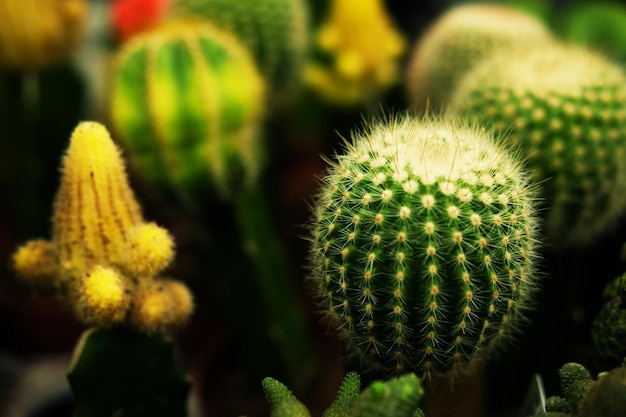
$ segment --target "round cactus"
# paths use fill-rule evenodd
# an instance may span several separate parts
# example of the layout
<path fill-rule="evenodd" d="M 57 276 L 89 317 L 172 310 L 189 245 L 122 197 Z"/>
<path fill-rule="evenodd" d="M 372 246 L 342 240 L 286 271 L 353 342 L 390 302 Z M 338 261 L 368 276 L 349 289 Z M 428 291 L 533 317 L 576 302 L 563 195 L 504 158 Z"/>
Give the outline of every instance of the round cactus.
<path fill-rule="evenodd" d="M 2 19 L 0 26 L 0 66 L 29 70 L 37 69 L 65 58 L 72 52 L 82 38 L 88 2 L 84 0 L 2 0 L 0 4 L 0 15 Z"/>
<path fill-rule="evenodd" d="M 626 204 L 626 167 L 624 157 L 626 149 L 624 138 L 626 134 L 626 76 L 621 68 L 592 52 L 576 46 L 555 44 L 529 50 L 513 50 L 501 53 L 482 63 L 469 72 L 460 84 L 450 105 L 462 113 L 468 112 L 483 117 L 499 131 L 512 130 L 509 141 L 519 148 L 529 161 L 529 165 L 536 179 L 541 181 L 546 207 L 545 235 L 554 245 L 561 246 L 590 243 L 614 222 Z"/>
<path fill-rule="evenodd" d="M 354 135 L 353 142 L 331 167 L 316 201 L 312 222 L 311 276 L 319 289 L 321 306 L 346 342 L 348 350 L 360 356 L 368 368 L 382 374 L 410 371 L 427 378 L 450 371 L 454 373 L 468 368 L 487 351 L 514 333 L 532 299 L 536 225 L 533 189 L 521 164 L 484 130 L 457 119 L 404 117 L 371 126 L 367 131 Z"/>
<path fill-rule="evenodd" d="M 553 38 L 549 31 L 541 21 L 523 11 L 508 6 L 491 4 L 468 4 L 454 7 L 433 23 L 416 44 L 407 68 L 406 81 L 408 96 L 411 104 L 419 108 L 425 108 L 429 102 L 431 108 L 436 111 L 447 105 L 452 92 L 463 75 L 474 65 L 489 56 L 512 47 L 534 48 L 536 44 L 551 42 Z"/>
<path fill-rule="evenodd" d="M 272 88 L 271 95 L 283 99 L 290 94 L 299 80 L 308 53 L 309 33 L 308 9 L 306 0 L 177 0 L 173 6 L 172 15 L 177 16 L 205 19 L 216 25 L 235 34 L 246 47 L 251 51 L 262 74 L 269 82 Z"/>
<path fill-rule="evenodd" d="M 137 36 L 124 45 L 119 54 L 113 74 L 111 113 L 114 129 L 145 176 L 161 187 L 176 189 L 188 198 L 212 188 L 224 198 L 257 178 L 261 162 L 260 125 L 263 117 L 264 83 L 249 52 L 233 37 L 209 24 L 177 21 L 153 31 Z"/>

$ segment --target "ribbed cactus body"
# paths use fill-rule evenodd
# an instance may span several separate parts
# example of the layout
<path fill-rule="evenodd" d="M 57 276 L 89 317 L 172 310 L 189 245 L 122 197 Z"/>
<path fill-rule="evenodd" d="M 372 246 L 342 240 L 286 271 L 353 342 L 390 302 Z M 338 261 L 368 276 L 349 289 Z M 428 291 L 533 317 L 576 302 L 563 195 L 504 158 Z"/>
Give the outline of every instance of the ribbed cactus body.
<path fill-rule="evenodd" d="M 63 59 L 67 57 L 77 45 L 82 38 L 88 2 L 84 0 L 1 0 L 0 5 L 0 66 L 29 70 L 37 69 Z"/>
<path fill-rule="evenodd" d="M 581 48 L 563 45 L 553 45 L 526 51 L 512 50 L 495 56 L 473 69 L 459 86 L 451 105 L 463 113 L 468 112 L 483 118 L 499 131 L 510 131 L 509 141 L 520 149 L 527 159 L 536 179 L 541 180 L 546 210 L 545 234 L 558 246 L 589 243 L 613 223 L 626 204 L 626 164 L 624 158 L 626 150 L 626 106 L 626 77 L 622 69 L 600 56 Z"/>
<path fill-rule="evenodd" d="M 309 34 L 308 7 L 305 0 L 178 0 L 174 5 L 173 14 L 178 16 L 205 19 L 218 26 L 234 33 L 252 53 L 262 74 L 270 82 L 273 96 L 284 96 L 290 92 L 299 79 L 308 52 Z"/>
<path fill-rule="evenodd" d="M 434 111 L 439 111 L 448 104 L 452 92 L 464 74 L 477 63 L 489 56 L 514 47 L 532 49 L 538 44 L 552 41 L 553 37 L 543 23 L 525 12 L 508 6 L 491 4 L 470 4 L 456 6 L 448 11 L 436 21 L 432 25 L 419 39 L 413 51 L 407 68 L 406 79 L 408 98 L 411 104 L 419 108 L 425 108 L 428 102 Z"/>
<path fill-rule="evenodd" d="M 161 187 L 172 187 L 187 194 L 213 189 L 224 196 L 254 180 L 259 172 L 262 159 L 259 132 L 263 112 L 264 84 L 250 55 L 234 37 L 206 23 L 176 22 L 135 38 L 126 44 L 119 54 L 113 76 L 111 111 L 114 128 L 145 176 Z"/>
<path fill-rule="evenodd" d="M 521 312 L 529 303 L 533 286 L 533 252 L 536 220 L 533 208 L 533 194 L 518 161 L 510 157 L 486 132 L 454 119 L 415 119 L 408 116 L 372 126 L 364 133 L 355 135 L 353 142 L 331 167 L 315 204 L 312 228 L 311 268 L 322 299 L 321 306 L 346 342 L 348 350 L 359 354 L 370 368 L 385 373 L 411 371 L 428 378 L 434 374 L 462 370 L 485 349 L 506 338 L 519 322 Z"/>

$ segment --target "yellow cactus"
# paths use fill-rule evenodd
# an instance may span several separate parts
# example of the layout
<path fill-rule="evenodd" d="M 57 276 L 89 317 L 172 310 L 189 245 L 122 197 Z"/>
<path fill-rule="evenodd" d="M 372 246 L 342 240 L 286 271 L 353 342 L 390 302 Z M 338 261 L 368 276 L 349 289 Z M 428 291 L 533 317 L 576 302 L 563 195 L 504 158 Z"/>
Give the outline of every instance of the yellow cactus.
<path fill-rule="evenodd" d="M 128 283 L 118 272 L 111 268 L 101 266 L 97 266 L 82 280 L 82 284 L 78 302 L 76 306 L 81 316 L 89 323 L 101 326 L 108 326 L 123 321 L 127 313 L 130 302 Z"/>
<path fill-rule="evenodd" d="M 156 278 L 174 259 L 174 240 L 168 232 L 154 223 L 144 221 L 140 207 L 128 182 L 124 163 L 106 128 L 97 122 L 83 122 L 77 126 L 72 135 L 69 147 L 63 160 L 61 184 L 54 203 L 53 232 L 52 241 L 34 240 L 18 248 L 13 256 L 14 270 L 34 284 L 53 283 L 73 308 L 79 319 L 90 325 L 107 327 L 128 322 L 142 331 L 169 331 L 183 325 L 193 310 L 193 300 L 187 287 L 175 281 Z"/>
<path fill-rule="evenodd" d="M 105 265 L 115 265 L 126 264 L 123 259 L 126 255 L 126 231 L 143 222 L 141 210 L 128 183 L 124 163 L 118 150 L 105 127 L 96 122 L 82 122 L 73 132 L 69 147 L 63 161 L 61 183 L 54 205 L 53 228 L 53 240 L 58 250 L 61 267 L 67 273 L 62 275 L 71 279 L 81 279 L 87 270 L 98 264 Z"/>
<path fill-rule="evenodd" d="M 171 262 L 174 256 L 174 242 L 168 231 L 152 223 L 141 224 L 132 229 L 128 234 L 128 249 L 126 253 L 127 259 L 126 268 L 134 275 L 141 277 L 152 277 L 164 270 Z"/>
<path fill-rule="evenodd" d="M 398 61 L 405 48 L 405 39 L 394 26 L 381 0 L 333 0 L 327 22 L 318 30 L 317 45 L 320 51 L 332 57 L 333 67 L 328 68 L 314 62 L 306 69 L 305 78 L 312 89 L 328 100 L 338 104 L 354 104 L 377 95 L 398 81 Z"/>

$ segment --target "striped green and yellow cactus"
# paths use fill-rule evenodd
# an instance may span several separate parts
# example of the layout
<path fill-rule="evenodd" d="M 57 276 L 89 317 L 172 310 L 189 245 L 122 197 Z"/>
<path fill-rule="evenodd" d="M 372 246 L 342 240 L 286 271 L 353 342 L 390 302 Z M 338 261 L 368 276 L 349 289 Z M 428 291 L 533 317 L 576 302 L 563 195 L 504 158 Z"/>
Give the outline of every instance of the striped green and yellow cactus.
<path fill-rule="evenodd" d="M 510 6 L 494 4 L 463 4 L 451 8 L 433 23 L 429 29 L 418 39 L 407 65 L 406 80 L 407 97 L 411 105 L 421 109 L 429 105 L 432 110 L 439 111 L 447 106 L 452 92 L 464 74 L 473 66 L 492 54 L 514 47 L 533 49 L 536 44 L 553 41 L 553 37 L 544 23 L 528 13 Z"/>
<path fill-rule="evenodd" d="M 452 374 L 468 369 L 492 347 L 499 345 L 518 329 L 525 310 L 531 303 L 535 286 L 534 263 L 536 236 L 535 192 L 519 160 L 512 156 L 487 132 L 468 122 L 452 118 L 420 118 L 404 116 L 370 126 L 365 132 L 355 134 L 345 153 L 331 165 L 315 203 L 311 227 L 311 259 L 312 277 L 321 298 L 320 307 L 346 342 L 347 350 L 361 358 L 367 368 L 383 375 L 410 371 L 426 379 L 448 372 Z"/>
<path fill-rule="evenodd" d="M 299 83 L 303 67 L 308 56 L 310 31 L 309 13 L 307 0 L 177 0 L 173 6 L 172 14 L 178 17 L 204 19 L 236 35 L 245 46 L 251 51 L 262 74 L 268 81 L 271 88 L 270 97 L 285 100 L 291 95 Z"/>
<path fill-rule="evenodd" d="M 123 46 L 118 53 L 112 77 L 112 92 L 110 110 L 114 129 L 129 152 L 133 161 L 147 178 L 164 189 L 174 189 L 187 198 L 213 189 L 220 197 L 229 197 L 235 191 L 255 181 L 262 165 L 261 126 L 264 115 L 265 84 L 250 54 L 235 37 L 205 22 L 173 21 L 153 31 L 137 36 Z"/>
<path fill-rule="evenodd" d="M 536 180 L 542 181 L 542 196 L 545 200 L 545 236 L 557 247 L 589 244 L 614 223 L 626 204 L 626 106 L 626 76 L 623 69 L 599 55 L 581 47 L 554 43 L 550 46 L 538 47 L 531 50 L 515 50 L 505 51 L 475 67 L 460 84 L 450 105 L 458 111 L 482 117 L 498 131 L 510 131 L 509 141 L 524 153 Z"/>

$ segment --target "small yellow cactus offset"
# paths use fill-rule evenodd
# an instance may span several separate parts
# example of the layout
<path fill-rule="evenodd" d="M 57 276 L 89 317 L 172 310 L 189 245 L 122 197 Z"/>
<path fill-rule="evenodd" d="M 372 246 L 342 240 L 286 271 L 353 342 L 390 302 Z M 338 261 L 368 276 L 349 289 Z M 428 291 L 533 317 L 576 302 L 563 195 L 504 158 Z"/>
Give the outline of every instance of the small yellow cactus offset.
<path fill-rule="evenodd" d="M 180 282 L 162 279 L 157 276 L 170 265 L 174 257 L 174 242 L 168 231 L 151 222 L 146 222 L 133 192 L 128 183 L 124 161 L 105 127 L 97 122 L 83 122 L 78 125 L 72 135 L 69 147 L 63 159 L 61 180 L 54 204 L 52 241 L 38 239 L 29 242 L 17 249 L 13 257 L 14 269 L 31 284 L 53 286 L 62 294 L 81 320 L 87 324 L 104 327 L 127 323 L 144 332 L 167 331 L 183 325 L 192 313 L 193 299 L 187 287 Z M 153 288 L 164 301 L 158 301 L 158 315 L 147 302 L 146 288 Z"/>
<path fill-rule="evenodd" d="M 398 81 L 399 60 L 405 48 L 405 39 L 394 26 L 381 0 L 333 0 L 326 23 L 319 30 L 317 36 L 317 47 L 319 51 L 331 57 L 333 67 L 329 68 L 317 63 L 311 63 L 305 73 L 305 78 L 310 87 L 330 102 L 348 105 L 358 103 L 381 94 L 386 89 Z"/>

